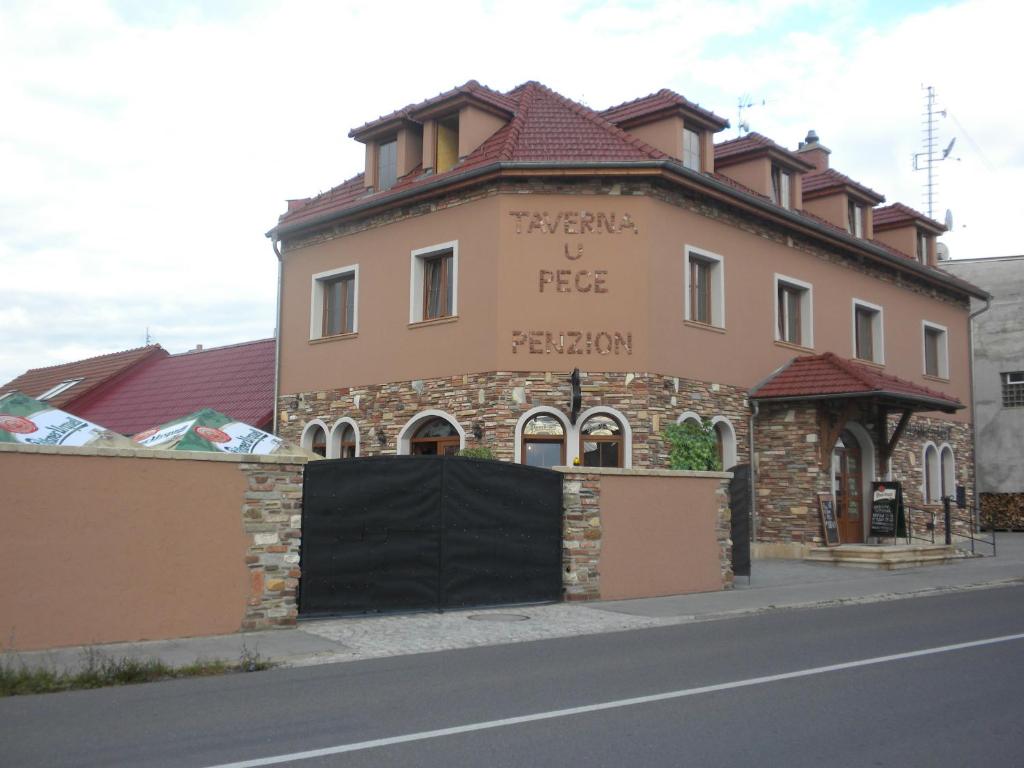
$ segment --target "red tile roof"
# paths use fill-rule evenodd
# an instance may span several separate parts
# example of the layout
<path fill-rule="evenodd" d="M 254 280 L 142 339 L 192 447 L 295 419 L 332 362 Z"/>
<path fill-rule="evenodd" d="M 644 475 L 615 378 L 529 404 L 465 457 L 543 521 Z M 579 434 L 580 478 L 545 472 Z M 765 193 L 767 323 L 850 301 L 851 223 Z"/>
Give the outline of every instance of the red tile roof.
<path fill-rule="evenodd" d="M 600 112 L 601 116 L 616 124 L 623 124 L 669 110 L 681 109 L 693 112 L 721 130 L 729 126 L 729 121 L 719 116 L 669 89 L 662 89 L 656 92 L 606 109 Z"/>
<path fill-rule="evenodd" d="M 274 407 L 275 339 L 266 339 L 205 350 L 167 356 L 139 368 L 85 402 L 75 414 L 120 433 L 129 435 L 208 407 L 256 427 L 272 427 Z"/>
<path fill-rule="evenodd" d="M 938 410 L 951 411 L 964 407 L 959 399 L 881 372 L 872 367 L 839 357 L 832 352 L 819 355 L 798 357 L 750 390 L 750 398 L 758 400 L 785 399 L 818 399 L 843 396 L 883 396 L 918 405 L 931 406 Z"/>
<path fill-rule="evenodd" d="M 940 223 L 904 204 L 898 202 L 887 206 L 874 208 L 872 218 L 874 230 L 889 229 L 919 222 L 939 232 L 944 232 L 947 228 Z"/>
<path fill-rule="evenodd" d="M 510 91 L 506 98 L 515 103 L 515 117 L 453 168 L 440 174 L 423 174 L 419 168 L 413 170 L 386 191 L 367 194 L 362 183 L 363 174 L 356 176 L 331 190 L 301 204 L 296 204 L 279 219 L 279 225 L 292 225 L 342 211 L 364 201 L 383 201 L 394 195 L 501 162 L 621 162 L 666 159 L 665 154 L 613 125 L 598 113 L 551 90 L 539 83 L 529 81 Z"/>
<path fill-rule="evenodd" d="M 49 404 L 65 410 L 72 403 L 101 385 L 112 380 L 138 364 L 148 359 L 168 356 L 167 352 L 157 344 L 98 356 L 82 360 L 48 367 L 32 369 L 0 387 L 0 394 L 16 390 L 35 399 L 62 382 L 75 379 L 83 379 L 63 392 L 47 400 Z"/>
<path fill-rule="evenodd" d="M 751 132 L 743 136 L 716 144 L 714 148 L 716 165 L 720 162 L 749 155 L 771 152 L 780 155 L 797 167 L 807 170 L 813 169 L 814 166 L 798 155 L 757 132 Z"/>
<path fill-rule="evenodd" d="M 805 174 L 802 181 L 803 197 L 807 199 L 824 195 L 837 189 L 848 187 L 877 202 L 884 202 L 884 196 L 834 169 L 828 169 Z"/>

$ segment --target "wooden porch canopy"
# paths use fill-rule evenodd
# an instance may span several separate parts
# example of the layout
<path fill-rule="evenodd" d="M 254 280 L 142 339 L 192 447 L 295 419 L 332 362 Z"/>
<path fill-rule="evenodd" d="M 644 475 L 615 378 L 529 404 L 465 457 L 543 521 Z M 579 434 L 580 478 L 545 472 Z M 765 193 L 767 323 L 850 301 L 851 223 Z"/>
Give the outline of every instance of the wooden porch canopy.
<path fill-rule="evenodd" d="M 827 466 L 832 449 L 846 424 L 855 414 L 868 415 L 874 420 L 879 438 L 879 467 L 885 467 L 913 413 L 935 411 L 952 413 L 965 407 L 959 399 L 881 372 L 872 367 L 828 353 L 820 355 L 797 357 L 753 387 L 748 394 L 751 401 L 779 403 L 784 402 L 817 402 L 819 415 L 819 453 L 822 466 Z M 890 436 L 888 426 L 889 414 L 899 414 L 899 421 Z"/>

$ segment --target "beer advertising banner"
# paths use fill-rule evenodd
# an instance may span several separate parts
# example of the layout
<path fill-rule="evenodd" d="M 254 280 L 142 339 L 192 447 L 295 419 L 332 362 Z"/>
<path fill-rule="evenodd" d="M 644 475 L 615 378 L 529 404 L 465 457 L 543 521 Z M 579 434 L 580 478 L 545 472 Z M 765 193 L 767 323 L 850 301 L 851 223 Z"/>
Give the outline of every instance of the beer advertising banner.
<path fill-rule="evenodd" d="M 264 431 L 243 423 L 212 409 L 204 409 L 194 413 L 134 435 L 132 439 L 136 445 L 148 448 L 166 450 L 220 452 L 234 454 L 303 454 L 301 450 Z"/>
<path fill-rule="evenodd" d="M 101 447 L 132 447 L 132 443 L 126 438 L 105 428 L 17 392 L 12 392 L 0 399 L 0 442 L 42 446 Z"/>

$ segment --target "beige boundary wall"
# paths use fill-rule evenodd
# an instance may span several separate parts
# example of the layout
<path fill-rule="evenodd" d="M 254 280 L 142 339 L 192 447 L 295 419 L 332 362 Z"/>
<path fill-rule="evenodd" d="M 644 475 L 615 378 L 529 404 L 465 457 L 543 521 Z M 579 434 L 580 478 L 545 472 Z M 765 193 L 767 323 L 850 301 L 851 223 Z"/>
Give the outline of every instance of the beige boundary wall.
<path fill-rule="evenodd" d="M 565 600 L 620 599 L 714 591 L 733 587 L 728 486 L 732 473 L 574 467 L 559 469 L 563 472 L 564 556 L 563 592 Z"/>
<path fill-rule="evenodd" d="M 58 448 L 0 444 L 0 522 L 4 533 L 6 582 L 0 594 L 0 649 L 19 650 L 230 633 L 241 630 L 294 626 L 297 617 L 296 592 L 298 581 L 303 457 L 243 456 L 136 449 Z"/>

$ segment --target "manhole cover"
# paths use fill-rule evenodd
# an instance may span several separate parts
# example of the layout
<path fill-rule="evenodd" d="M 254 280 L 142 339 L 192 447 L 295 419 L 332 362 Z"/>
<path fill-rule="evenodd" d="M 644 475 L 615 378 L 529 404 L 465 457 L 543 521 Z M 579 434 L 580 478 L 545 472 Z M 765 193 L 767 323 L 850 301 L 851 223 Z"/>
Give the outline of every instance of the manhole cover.
<path fill-rule="evenodd" d="M 476 621 L 499 622 L 505 622 L 503 623 L 524 621 L 529 619 L 528 615 L 514 614 L 477 614 L 466 617 L 470 620 Z"/>

